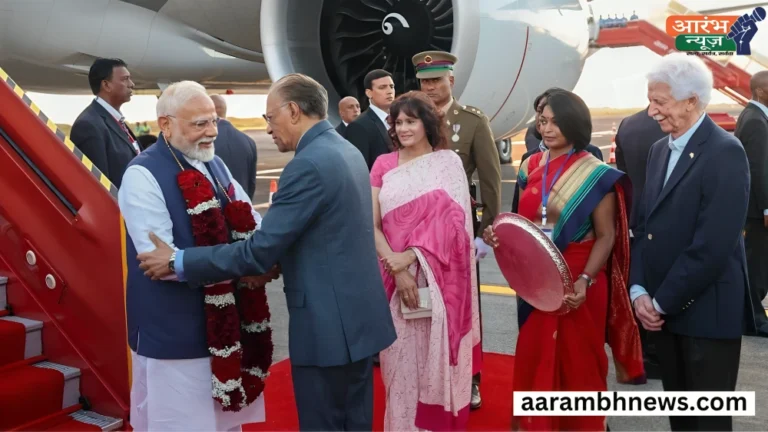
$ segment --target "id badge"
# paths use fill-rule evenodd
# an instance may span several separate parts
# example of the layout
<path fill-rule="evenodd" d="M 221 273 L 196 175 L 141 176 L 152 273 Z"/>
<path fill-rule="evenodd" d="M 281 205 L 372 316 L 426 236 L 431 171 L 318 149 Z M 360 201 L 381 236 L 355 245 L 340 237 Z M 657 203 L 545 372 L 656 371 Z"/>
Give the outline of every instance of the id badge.
<path fill-rule="evenodd" d="M 550 241 L 553 241 L 552 234 L 553 234 L 552 229 L 548 228 L 541 228 L 541 229 Z"/>

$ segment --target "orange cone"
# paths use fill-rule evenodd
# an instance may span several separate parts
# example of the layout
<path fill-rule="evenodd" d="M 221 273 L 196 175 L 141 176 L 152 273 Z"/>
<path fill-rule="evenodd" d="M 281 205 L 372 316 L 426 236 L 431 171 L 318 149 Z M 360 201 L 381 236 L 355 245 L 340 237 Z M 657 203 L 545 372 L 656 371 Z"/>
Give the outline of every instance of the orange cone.
<path fill-rule="evenodd" d="M 275 192 L 276 194 L 278 188 L 277 181 L 273 179 L 270 184 L 269 202 L 270 206 L 272 203 L 272 199 Z"/>
<path fill-rule="evenodd" d="M 616 164 L 616 147 L 615 139 L 617 131 L 614 123 L 612 130 L 611 149 L 610 147 L 609 159 L 608 163 Z"/>

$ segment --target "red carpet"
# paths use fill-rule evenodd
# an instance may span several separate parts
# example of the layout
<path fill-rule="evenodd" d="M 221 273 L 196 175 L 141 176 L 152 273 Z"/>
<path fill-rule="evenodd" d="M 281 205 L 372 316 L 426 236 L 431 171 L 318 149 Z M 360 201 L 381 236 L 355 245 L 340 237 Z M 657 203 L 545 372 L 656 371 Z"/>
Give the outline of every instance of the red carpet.
<path fill-rule="evenodd" d="M 29 366 L 23 366 L 9 370 L 4 373 L 0 373 L 0 422 L 0 430 L 7 430 L 34 420 L 62 410 L 64 378 L 60 371 Z"/>
<path fill-rule="evenodd" d="M 0 348 L 0 366 L 6 365 L 24 359 L 26 333 L 25 325 L 16 322 L 4 320 L 0 320 Z"/>
<path fill-rule="evenodd" d="M 481 392 L 483 403 L 480 409 L 471 412 L 468 428 L 471 431 L 510 431 L 512 408 L 512 385 L 514 357 L 508 355 L 485 353 L 482 373 Z M 266 422 L 244 426 L 243 431 L 298 431 L 298 421 L 291 378 L 289 360 L 287 359 L 271 366 L 266 388 Z M 374 431 L 381 431 L 383 427 L 384 408 L 384 389 L 379 368 L 377 366 L 374 371 Z"/>

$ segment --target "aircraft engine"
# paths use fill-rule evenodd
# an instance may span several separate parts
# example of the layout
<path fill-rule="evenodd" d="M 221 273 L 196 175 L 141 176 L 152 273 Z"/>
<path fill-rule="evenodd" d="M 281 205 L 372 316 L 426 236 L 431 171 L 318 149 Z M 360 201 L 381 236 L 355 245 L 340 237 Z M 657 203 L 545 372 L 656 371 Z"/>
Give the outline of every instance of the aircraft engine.
<path fill-rule="evenodd" d="M 413 54 L 426 50 L 450 51 L 459 58 L 454 70 L 455 79 L 454 94 L 461 103 L 479 108 L 490 119 L 494 135 L 499 141 L 526 127 L 533 115 L 532 100 L 544 90 L 556 86 L 571 90 L 578 80 L 589 48 L 588 19 L 592 16 L 584 0 L 539 0 L 503 2 L 484 0 L 262 0 L 260 21 L 262 50 L 271 80 L 275 80 L 289 73 L 298 72 L 312 76 L 329 90 L 331 122 L 338 122 L 337 105 L 340 97 L 350 95 L 357 97 L 364 110 L 368 103 L 363 88 L 364 75 L 372 69 L 381 68 L 393 73 L 397 94 L 419 88 L 411 61 Z"/>

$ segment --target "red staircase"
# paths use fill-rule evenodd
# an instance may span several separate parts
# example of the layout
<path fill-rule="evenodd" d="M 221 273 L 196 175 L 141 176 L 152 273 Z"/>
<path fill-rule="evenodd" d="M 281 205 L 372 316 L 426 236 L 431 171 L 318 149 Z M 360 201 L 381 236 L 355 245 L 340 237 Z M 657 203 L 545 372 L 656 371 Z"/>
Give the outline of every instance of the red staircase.
<path fill-rule="evenodd" d="M 606 28 L 600 29 L 598 38 L 594 45 L 598 47 L 616 47 L 645 46 L 660 55 L 676 52 L 674 38 L 668 35 L 662 30 L 647 21 L 629 21 L 625 27 L 617 28 Z M 743 106 L 747 104 L 751 96 L 749 85 L 751 75 L 737 66 L 727 63 L 723 65 L 707 56 L 700 56 L 705 63 L 713 72 L 714 83 L 713 87 L 722 92 Z"/>
<path fill-rule="evenodd" d="M 114 430 L 128 428 L 129 398 L 129 361 L 125 327 L 123 252 L 123 225 L 115 199 L 116 189 L 40 110 L 4 71 L 0 69 L 0 241 L 0 396 L 0 430 Z"/>

